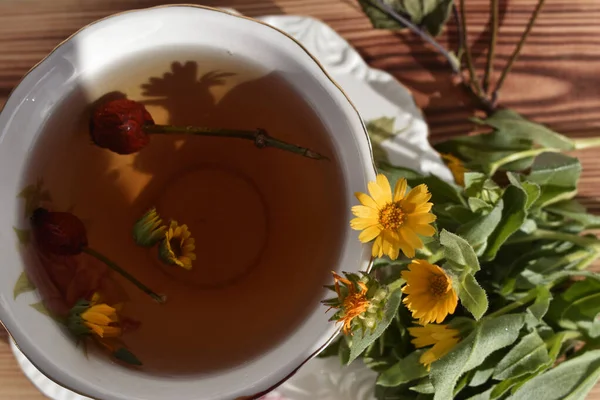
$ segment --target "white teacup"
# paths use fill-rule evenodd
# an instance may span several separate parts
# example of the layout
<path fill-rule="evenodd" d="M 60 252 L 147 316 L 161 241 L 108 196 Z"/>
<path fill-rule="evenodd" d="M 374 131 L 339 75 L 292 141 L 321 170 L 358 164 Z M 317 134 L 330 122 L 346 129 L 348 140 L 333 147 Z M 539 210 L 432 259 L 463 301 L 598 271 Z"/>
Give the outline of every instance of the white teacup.
<path fill-rule="evenodd" d="M 101 20 L 81 30 L 58 47 L 26 76 L 11 95 L 0 115 L 0 179 L 2 211 L 0 215 L 0 250 L 3 268 L 0 273 L 0 319 L 24 354 L 50 379 L 75 392 L 97 399 L 140 400 L 236 399 L 256 398 L 280 384 L 329 343 L 339 330 L 339 325 L 329 321 L 323 306 L 316 303 L 306 317 L 274 347 L 234 367 L 200 375 L 162 376 L 119 366 L 101 357 L 85 356 L 65 329 L 30 306 L 37 294 L 30 293 L 13 300 L 13 288 L 26 263 L 18 248 L 13 227 L 23 226 L 23 201 L 16 196 L 31 179 L 27 171 L 31 169 L 29 154 L 41 137 L 46 123 L 60 102 L 74 91 L 94 86 L 96 79 L 122 60 L 158 48 L 183 46 L 221 49 L 232 55 L 252 59 L 268 70 L 277 71 L 314 110 L 329 134 L 342 176 L 345 203 L 346 227 L 335 250 L 340 255 L 331 270 L 355 272 L 369 269 L 371 249 L 361 245 L 347 223 L 350 218 L 350 205 L 355 202 L 354 192 L 364 190 L 368 181 L 374 179 L 375 172 L 368 136 L 357 110 L 343 92 L 308 52 L 290 36 L 264 23 L 218 10 L 193 6 L 168 6 L 124 13 Z M 322 298 L 331 297 L 324 288 Z"/>

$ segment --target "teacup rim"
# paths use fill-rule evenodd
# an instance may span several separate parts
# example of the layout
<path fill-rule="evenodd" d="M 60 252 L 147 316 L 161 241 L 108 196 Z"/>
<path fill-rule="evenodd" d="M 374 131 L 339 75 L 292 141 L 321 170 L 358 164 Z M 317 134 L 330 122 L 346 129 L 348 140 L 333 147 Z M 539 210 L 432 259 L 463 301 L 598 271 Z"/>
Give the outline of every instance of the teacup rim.
<path fill-rule="evenodd" d="M 117 12 L 91 22 L 81 27 L 58 44 L 23 75 L 9 93 L 6 99 L 6 105 L 17 89 L 29 75 L 56 52 L 60 48 L 72 40 L 81 33 L 94 25 L 113 18 L 128 14 L 143 13 L 154 9 L 185 7 L 194 8 L 217 12 L 260 24 L 275 31 L 291 40 L 304 51 L 319 68 L 325 76 L 341 93 L 356 113 L 368 145 L 368 153 L 370 158 L 373 176 L 377 173 L 371 141 L 365 123 L 356 106 L 345 91 L 333 78 L 317 58 L 298 40 L 286 32 L 259 19 L 251 17 L 226 9 L 196 4 L 183 3 L 167 4 Z M 263 391 L 236 399 L 237 400 L 255 400 L 275 389 L 291 377 L 304 365 L 316 356 L 338 337 L 342 327 L 338 326 L 319 348 L 308 356 L 286 376 Z M 40 368 L 36 364 L 23 350 L 11 332 L 0 318 L 0 324 L 8 333 L 13 343 L 41 374 L 56 384 L 82 396 L 95 400 L 103 400 L 84 392 L 75 389 L 64 383 L 50 376 Z M 371 256 L 364 271 L 368 273 L 373 265 L 374 258 Z M 6 106 L 0 112 L 0 117 L 5 110 Z"/>

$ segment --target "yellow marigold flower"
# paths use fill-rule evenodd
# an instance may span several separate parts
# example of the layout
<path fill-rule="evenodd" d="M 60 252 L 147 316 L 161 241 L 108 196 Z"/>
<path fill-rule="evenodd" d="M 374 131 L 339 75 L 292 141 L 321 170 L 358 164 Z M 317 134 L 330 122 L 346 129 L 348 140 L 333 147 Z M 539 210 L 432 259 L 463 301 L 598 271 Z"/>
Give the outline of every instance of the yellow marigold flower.
<path fill-rule="evenodd" d="M 168 228 L 160 245 L 159 251 L 159 255 L 162 260 L 168 264 L 179 266 L 188 270 L 192 268 L 192 261 L 196 259 L 195 251 L 195 240 L 191 237 L 191 233 L 185 224 L 180 226 L 176 221 L 171 221 L 170 227 Z"/>
<path fill-rule="evenodd" d="M 468 172 L 468 169 L 466 168 L 461 160 L 451 154 L 441 154 L 442 157 L 446 165 L 450 170 L 454 178 L 455 182 L 459 185 L 464 187 L 465 183 L 464 180 L 464 176 L 465 172 Z"/>
<path fill-rule="evenodd" d="M 90 301 L 83 300 L 79 302 L 71 309 L 68 322 L 68 326 L 71 331 L 77 335 L 85 335 L 94 334 L 100 338 L 111 338 L 121 336 L 122 330 L 118 324 L 119 320 L 117 312 L 120 307 L 119 305 L 113 306 L 104 303 L 100 303 L 101 299 L 98 293 L 95 293 Z"/>
<path fill-rule="evenodd" d="M 407 296 L 402 301 L 412 313 L 413 318 L 419 319 L 419 324 L 424 325 L 433 322 L 441 323 L 448 314 L 453 314 L 456 308 L 458 301 L 458 297 L 452 286 L 452 280 L 439 266 L 431 264 L 424 260 L 413 260 L 406 270 L 402 272 L 402 278 L 406 280 L 406 283 L 402 290 Z"/>
<path fill-rule="evenodd" d="M 428 324 L 422 327 L 416 327 L 408 328 L 409 334 L 415 338 L 411 342 L 418 348 L 426 347 L 432 345 L 434 346 L 422 354 L 419 361 L 429 369 L 431 364 L 447 354 L 460 340 L 460 335 L 459 331 L 448 327 L 447 325 Z"/>
<path fill-rule="evenodd" d="M 422 184 L 412 189 L 406 194 L 407 182 L 404 178 L 397 180 L 393 194 L 388 180 L 384 175 L 378 174 L 375 182 L 368 183 L 369 195 L 362 193 L 354 193 L 361 204 L 351 208 L 356 217 L 349 223 L 354 230 L 362 230 L 359 236 L 359 240 L 364 243 L 374 240 L 372 251 L 373 257 L 381 257 L 385 254 L 394 260 L 398 257 L 400 248 L 407 257 L 414 257 L 416 249 L 422 248 L 423 244 L 418 235 L 433 236 L 436 230 L 430 225 L 437 218 L 431 213 L 432 203 L 428 202 L 431 196 L 426 185 Z"/>

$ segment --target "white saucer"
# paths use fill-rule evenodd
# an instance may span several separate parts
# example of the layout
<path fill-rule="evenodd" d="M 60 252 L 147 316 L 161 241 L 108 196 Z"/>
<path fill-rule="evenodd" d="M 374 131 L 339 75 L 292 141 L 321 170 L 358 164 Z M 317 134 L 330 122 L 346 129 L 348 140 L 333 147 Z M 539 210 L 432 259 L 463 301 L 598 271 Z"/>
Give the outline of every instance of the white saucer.
<path fill-rule="evenodd" d="M 308 17 L 292 16 L 266 16 L 259 19 L 292 35 L 304 45 L 319 61 L 344 90 L 357 107 L 365 121 L 383 117 L 394 118 L 394 127 L 398 134 L 384 141 L 381 145 L 387 152 L 390 162 L 424 172 L 432 173 L 448 180 L 453 179 L 428 142 L 428 129 L 421 112 L 416 105 L 410 92 L 389 74 L 383 71 L 370 68 L 356 51 L 330 27 L 319 21 Z M 377 375 L 357 361 L 347 368 L 341 368 L 338 358 L 312 359 L 293 377 L 274 392 L 264 397 L 265 400 L 374 400 L 374 382 Z M 38 371 L 11 342 L 13 352 L 24 373 L 43 394 L 54 400 L 83 400 L 87 399 L 55 384 Z"/>

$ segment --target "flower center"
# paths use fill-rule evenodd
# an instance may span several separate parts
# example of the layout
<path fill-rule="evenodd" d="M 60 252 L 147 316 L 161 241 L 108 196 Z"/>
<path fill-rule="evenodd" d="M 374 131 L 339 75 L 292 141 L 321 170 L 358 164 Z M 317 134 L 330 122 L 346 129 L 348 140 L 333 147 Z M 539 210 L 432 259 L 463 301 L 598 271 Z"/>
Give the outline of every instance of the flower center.
<path fill-rule="evenodd" d="M 176 258 L 178 258 L 182 256 L 182 244 L 180 239 L 178 238 L 174 238 L 169 241 L 172 250 Z"/>
<path fill-rule="evenodd" d="M 401 226 L 404 221 L 404 213 L 401 207 L 396 203 L 390 203 L 380 210 L 379 215 L 379 221 L 384 228 L 393 230 L 397 229 Z"/>
<path fill-rule="evenodd" d="M 430 279 L 430 290 L 433 295 L 437 297 L 440 297 L 446 293 L 448 287 L 448 283 L 446 277 L 441 275 L 436 275 L 431 278 Z"/>

